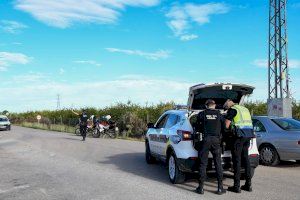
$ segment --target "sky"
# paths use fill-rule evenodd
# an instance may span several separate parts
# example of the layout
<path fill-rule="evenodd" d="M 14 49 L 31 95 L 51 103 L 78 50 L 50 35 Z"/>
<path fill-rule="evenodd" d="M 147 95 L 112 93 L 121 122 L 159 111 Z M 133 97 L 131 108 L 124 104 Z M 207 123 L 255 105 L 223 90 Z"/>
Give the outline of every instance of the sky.
<path fill-rule="evenodd" d="M 129 100 L 142 105 L 155 104 L 159 102 L 173 101 L 184 105 L 187 101 L 189 86 L 200 83 L 244 83 L 257 87 L 249 100 L 267 101 L 267 73 L 266 60 L 268 56 L 268 0 L 226 0 L 222 1 L 192 0 L 171 1 L 167 0 L 43 0 L 0 0 L 0 110 L 8 110 L 12 112 L 20 112 L 34 110 L 57 109 L 57 95 L 60 95 L 61 108 L 77 108 L 90 106 L 101 108 Z M 288 12 L 289 56 L 291 84 L 293 98 L 300 100 L 300 25 L 300 0 L 288 0 Z"/>

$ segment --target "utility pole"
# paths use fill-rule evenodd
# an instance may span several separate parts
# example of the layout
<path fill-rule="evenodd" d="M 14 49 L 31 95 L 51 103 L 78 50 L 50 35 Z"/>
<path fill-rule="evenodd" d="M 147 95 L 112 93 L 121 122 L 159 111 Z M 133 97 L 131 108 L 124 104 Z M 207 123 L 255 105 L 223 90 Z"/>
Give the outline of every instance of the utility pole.
<path fill-rule="evenodd" d="M 292 117 L 292 100 L 290 94 L 289 84 L 290 80 L 289 78 L 288 55 L 288 42 L 287 27 L 286 4 L 287 0 L 269 0 L 269 46 L 268 53 L 269 51 L 268 64 L 268 115 L 271 116 Z"/>

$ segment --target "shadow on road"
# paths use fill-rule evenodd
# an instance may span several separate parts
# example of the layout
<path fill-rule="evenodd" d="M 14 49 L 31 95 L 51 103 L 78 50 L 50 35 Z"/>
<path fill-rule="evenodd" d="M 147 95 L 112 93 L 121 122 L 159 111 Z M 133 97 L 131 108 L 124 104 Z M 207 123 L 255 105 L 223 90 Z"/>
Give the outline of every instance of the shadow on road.
<path fill-rule="evenodd" d="M 300 168 L 300 163 L 298 163 L 294 161 L 281 161 L 279 165 L 278 165 L 274 167 L 283 168 Z"/>
<path fill-rule="evenodd" d="M 118 154 L 113 156 L 107 157 L 107 161 L 99 161 L 99 164 L 113 165 L 117 166 L 119 170 L 149 179 L 167 184 L 171 184 L 168 178 L 168 174 L 167 167 L 163 163 L 159 163 L 150 165 L 145 162 L 144 153 L 125 153 L 123 154 Z M 173 185 L 178 188 L 190 191 L 194 191 L 197 184 L 198 174 L 188 174 L 186 182 L 182 184 Z M 217 186 L 217 182 L 214 173 L 209 173 L 207 183 L 206 181 L 205 186 L 213 187 L 214 190 L 206 190 L 206 191 L 215 193 Z M 225 173 L 223 178 L 228 178 L 231 176 Z M 225 185 L 225 187 L 227 186 L 229 185 Z"/>

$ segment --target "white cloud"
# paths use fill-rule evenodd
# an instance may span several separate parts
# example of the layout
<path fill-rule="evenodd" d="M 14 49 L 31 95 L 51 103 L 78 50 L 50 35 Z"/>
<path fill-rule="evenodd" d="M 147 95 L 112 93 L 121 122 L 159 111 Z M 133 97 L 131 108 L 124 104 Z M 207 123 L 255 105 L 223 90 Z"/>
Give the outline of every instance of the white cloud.
<path fill-rule="evenodd" d="M 2 52 L 1 52 L 0 53 L 0 71 L 4 71 L 8 69 L 6 68 L 14 64 L 20 64 L 24 65 L 30 62 L 31 58 L 21 53 Z"/>
<path fill-rule="evenodd" d="M 254 60 L 252 64 L 258 67 L 267 68 L 268 66 L 268 60 L 266 59 L 258 59 Z M 296 68 L 300 68 L 300 60 L 294 59 L 289 59 L 288 63 L 289 67 L 293 69 L 293 68 L 295 69 Z"/>
<path fill-rule="evenodd" d="M 78 60 L 73 62 L 80 64 L 84 64 L 93 65 L 99 67 L 101 66 L 101 64 L 93 60 Z"/>
<path fill-rule="evenodd" d="M 15 4 L 15 8 L 31 14 L 35 18 L 40 21 L 49 25 L 61 28 L 66 28 L 77 22 L 90 23 L 96 23 L 105 24 L 112 23 L 116 22 L 119 16 L 121 11 L 125 9 L 127 6 L 138 7 L 149 7 L 157 5 L 160 3 L 160 0 L 86 0 L 82 1 L 74 0 L 53 0 L 49 1 L 37 0 L 17 0 Z"/>
<path fill-rule="evenodd" d="M 42 81 L 47 77 L 44 74 L 40 73 L 32 72 L 28 72 L 30 73 L 19 75 L 13 76 L 13 80 L 16 82 L 22 83 L 27 82 L 33 82 Z"/>
<path fill-rule="evenodd" d="M 106 48 L 107 51 L 114 53 L 121 53 L 129 55 L 134 55 L 146 58 L 147 59 L 154 60 L 165 59 L 169 57 L 170 57 L 170 51 L 164 50 L 159 50 L 155 52 L 146 52 L 139 50 L 130 50 L 126 49 L 110 48 Z"/>
<path fill-rule="evenodd" d="M 222 14 L 224 14 L 228 12 L 229 11 L 229 7 L 223 3 L 217 3 L 199 4 L 200 5 L 190 3 L 185 5 L 185 9 L 186 11 L 193 21 L 197 22 L 200 25 L 202 25 L 210 22 L 210 19 L 211 15 Z"/>
<path fill-rule="evenodd" d="M 5 32 L 9 33 L 14 34 L 20 33 L 21 30 L 27 28 L 27 26 L 19 22 L 15 21 L 5 20 L 1 20 L 0 23 L 0 29 L 4 31 Z"/>
<path fill-rule="evenodd" d="M 184 35 L 180 36 L 180 40 L 185 41 L 190 41 L 198 38 L 198 35 L 192 34 L 188 35 Z"/>
<path fill-rule="evenodd" d="M 174 35 L 181 38 L 182 36 L 187 35 L 188 31 L 191 27 L 192 22 L 196 23 L 199 25 L 203 25 L 210 22 L 210 17 L 213 15 L 220 14 L 224 14 L 228 12 L 229 8 L 226 4 L 222 3 L 211 3 L 203 4 L 187 3 L 183 5 L 176 5 L 172 6 L 170 10 L 166 15 L 166 16 L 169 20 L 167 23 L 170 28 L 174 33 Z M 194 40 L 196 35 L 192 34 L 194 36 Z M 187 40 L 182 40 L 185 41 Z"/>

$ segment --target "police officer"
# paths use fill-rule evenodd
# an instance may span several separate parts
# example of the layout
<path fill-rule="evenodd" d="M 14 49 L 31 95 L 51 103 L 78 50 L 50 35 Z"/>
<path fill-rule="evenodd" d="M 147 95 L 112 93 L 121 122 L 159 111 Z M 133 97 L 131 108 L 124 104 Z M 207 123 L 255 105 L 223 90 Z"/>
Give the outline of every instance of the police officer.
<path fill-rule="evenodd" d="M 206 178 L 206 167 L 207 169 L 209 151 L 212 153 L 217 176 L 218 183 L 218 187 L 217 194 L 221 195 L 227 192 L 223 189 L 223 185 L 222 181 L 223 177 L 223 172 L 221 158 L 221 135 L 222 129 L 224 122 L 223 118 L 220 112 L 215 109 L 216 105 L 214 100 L 208 99 L 205 104 L 207 108 L 202 112 L 198 114 L 196 125 L 196 129 L 203 134 L 203 140 L 200 142 L 199 147 L 198 156 L 200 160 L 199 175 L 199 186 L 195 191 L 200 194 L 204 194 L 203 185 Z"/>
<path fill-rule="evenodd" d="M 72 110 L 72 111 L 75 115 L 79 116 L 80 122 L 79 121 L 80 128 L 80 132 L 83 138 L 82 141 L 85 141 L 87 129 L 87 125 L 88 117 L 86 110 L 83 109 L 81 113 L 80 114 Z"/>
<path fill-rule="evenodd" d="M 234 185 L 228 188 L 228 190 L 236 193 L 240 193 L 241 189 L 247 191 L 252 192 L 251 179 L 251 171 L 249 158 L 248 151 L 250 145 L 250 141 L 254 136 L 253 128 L 250 111 L 246 107 L 245 106 L 235 105 L 233 101 L 229 99 L 224 105 L 224 108 L 227 109 L 227 113 L 225 121 L 226 127 L 228 129 L 232 132 L 231 143 L 231 149 L 232 157 L 234 172 Z M 245 169 L 246 181 L 244 186 L 240 187 L 241 166 L 243 164 Z M 240 163 L 243 159 L 244 163 Z"/>

